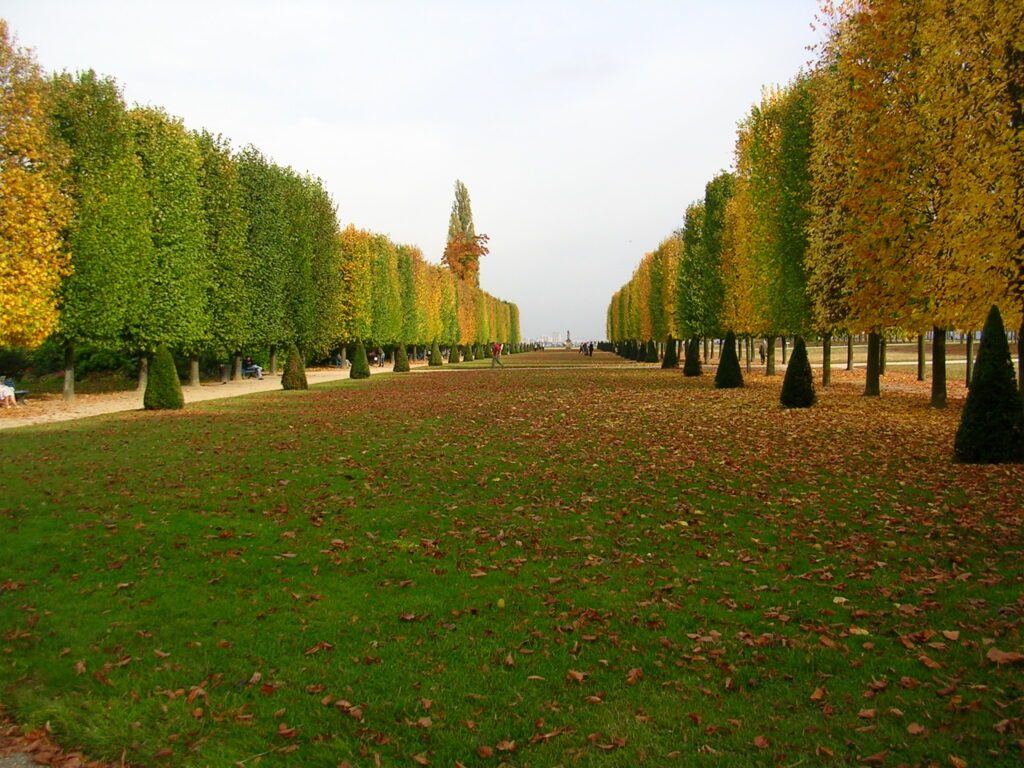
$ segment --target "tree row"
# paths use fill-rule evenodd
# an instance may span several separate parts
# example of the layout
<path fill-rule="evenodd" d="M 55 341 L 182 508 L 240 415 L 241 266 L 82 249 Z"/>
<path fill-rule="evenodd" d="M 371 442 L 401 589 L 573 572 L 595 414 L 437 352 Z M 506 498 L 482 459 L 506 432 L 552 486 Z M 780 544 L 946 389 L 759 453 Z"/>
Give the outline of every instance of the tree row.
<path fill-rule="evenodd" d="M 73 396 L 75 350 L 83 345 L 136 352 L 143 361 L 161 344 L 191 358 L 193 383 L 197 383 L 200 353 L 234 358 L 237 377 L 242 353 L 268 353 L 274 368 L 277 351 L 295 342 L 305 356 L 323 356 L 358 341 L 379 346 L 519 342 L 519 311 L 441 266 L 427 263 L 419 250 L 352 227 L 340 232 L 335 207 L 320 179 L 275 164 L 253 146 L 235 152 L 222 137 L 187 130 L 181 120 L 152 107 L 127 108 L 115 81 L 90 72 L 46 78 L 29 55 L 15 47 L 0 19 L 0 126 L 5 151 L 0 160 L 0 317 L 0 346 L 34 347 L 51 337 L 65 348 L 65 396 Z"/>
<path fill-rule="evenodd" d="M 700 336 L 721 337 L 728 329 L 749 337 L 767 337 L 770 355 L 777 336 L 815 335 L 828 345 L 834 335 L 867 334 L 869 343 L 868 394 L 878 394 L 879 345 L 887 335 L 932 334 L 934 406 L 945 404 L 945 341 L 947 332 L 979 330 L 993 304 L 1024 330 L 1024 134 L 1021 130 L 1024 89 L 1024 5 L 993 0 L 864 0 L 823 4 L 824 39 L 814 64 L 783 88 L 769 88 L 738 126 L 733 172 L 719 174 L 707 184 L 704 197 L 687 207 L 682 227 L 644 257 L 629 282 L 613 295 L 607 314 L 608 338 L 615 342 Z"/>

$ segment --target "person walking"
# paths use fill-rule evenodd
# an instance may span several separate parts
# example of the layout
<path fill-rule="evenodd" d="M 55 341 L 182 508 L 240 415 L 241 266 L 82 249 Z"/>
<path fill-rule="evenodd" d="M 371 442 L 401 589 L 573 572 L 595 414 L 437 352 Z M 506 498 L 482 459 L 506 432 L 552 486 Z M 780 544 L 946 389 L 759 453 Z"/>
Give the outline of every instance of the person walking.
<path fill-rule="evenodd" d="M 492 347 L 492 358 L 491 369 L 496 365 L 504 367 L 500 359 L 502 348 L 502 344 L 495 341 Z"/>
<path fill-rule="evenodd" d="M 758 350 L 761 364 L 764 365 L 766 360 L 766 346 L 764 341 L 761 341 Z"/>

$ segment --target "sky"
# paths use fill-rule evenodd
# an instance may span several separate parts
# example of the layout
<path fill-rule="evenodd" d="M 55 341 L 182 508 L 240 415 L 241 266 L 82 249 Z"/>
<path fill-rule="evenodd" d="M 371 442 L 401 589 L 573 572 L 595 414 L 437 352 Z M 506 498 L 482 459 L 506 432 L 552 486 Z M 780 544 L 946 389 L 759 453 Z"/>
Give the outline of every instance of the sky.
<path fill-rule="evenodd" d="M 574 341 L 603 339 L 610 296 L 627 282 L 641 258 L 682 225 L 685 207 L 702 196 L 709 179 L 732 166 L 736 128 L 767 85 L 785 84 L 811 61 L 817 0 L 677 0 L 673 1 L 529 0 L 360 0 L 233 0 L 122 2 L 102 0 L 5 0 L 0 15 L 47 72 L 93 70 L 117 79 L 128 103 L 161 107 L 193 128 L 223 134 L 237 149 L 252 144 L 277 163 L 320 177 L 337 206 L 339 222 L 386 234 L 395 242 L 419 246 L 429 261 L 440 262 L 457 178 L 469 189 L 476 231 L 489 235 L 490 254 L 481 259 L 481 288 L 519 306 L 523 339 L 571 333 Z"/>

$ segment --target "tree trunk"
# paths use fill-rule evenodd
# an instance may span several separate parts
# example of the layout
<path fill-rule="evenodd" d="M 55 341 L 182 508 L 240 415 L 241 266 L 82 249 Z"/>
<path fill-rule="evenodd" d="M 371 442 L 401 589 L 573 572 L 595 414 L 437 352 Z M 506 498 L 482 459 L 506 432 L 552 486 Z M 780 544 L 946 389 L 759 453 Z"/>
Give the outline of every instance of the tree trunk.
<path fill-rule="evenodd" d="M 967 387 L 970 387 L 973 369 L 973 332 L 969 332 L 966 339 L 966 371 L 965 382 Z"/>
<path fill-rule="evenodd" d="M 752 363 L 752 356 L 753 352 L 752 347 L 752 337 L 747 336 L 745 340 L 746 364 L 746 371 L 749 375 L 751 371 Z"/>
<path fill-rule="evenodd" d="M 822 340 L 822 353 L 823 357 L 822 368 L 822 387 L 828 387 L 831 383 L 831 342 L 832 338 L 831 333 L 824 333 Z"/>
<path fill-rule="evenodd" d="M 65 347 L 63 398 L 65 402 L 73 402 L 75 398 L 75 384 L 74 367 L 75 363 L 74 346 L 69 342 Z"/>
<path fill-rule="evenodd" d="M 710 360 L 710 337 L 705 336 L 703 340 L 703 346 L 704 354 L 703 352 L 704 363 L 707 364 Z"/>
<path fill-rule="evenodd" d="M 341 367 L 343 369 L 347 368 L 347 346 L 342 346 L 340 352 Z"/>
<path fill-rule="evenodd" d="M 880 375 L 885 375 L 887 363 L 887 341 L 883 336 L 879 342 L 879 371 Z"/>
<path fill-rule="evenodd" d="M 776 337 L 772 336 L 770 337 L 766 337 L 767 355 L 766 360 L 766 376 L 770 376 L 775 375 L 775 345 Z"/>
<path fill-rule="evenodd" d="M 138 375 L 138 381 L 137 390 L 144 393 L 148 383 L 149 361 L 149 357 L 145 354 L 141 354 L 139 358 Z"/>
<path fill-rule="evenodd" d="M 231 377 L 232 381 L 239 381 L 242 377 L 242 356 L 240 353 L 236 353 L 233 358 Z"/>
<path fill-rule="evenodd" d="M 190 367 L 189 386 L 199 387 L 201 384 L 200 379 L 199 356 L 194 354 L 190 356 Z"/>
<path fill-rule="evenodd" d="M 1018 386 L 1022 396 L 1024 396 L 1024 317 L 1022 317 L 1021 325 L 1018 334 L 1017 342 L 1018 350 Z"/>
<path fill-rule="evenodd" d="M 787 340 L 785 336 L 781 336 L 781 361 L 784 366 L 786 364 L 787 356 Z"/>
<path fill-rule="evenodd" d="M 880 336 L 877 332 L 873 331 L 868 334 L 867 371 L 864 396 L 880 396 Z"/>
<path fill-rule="evenodd" d="M 944 330 L 934 326 L 933 330 L 932 355 L 932 373 L 931 406 L 935 408 L 945 408 L 947 404 L 946 381 L 946 335 Z"/>
<path fill-rule="evenodd" d="M 269 370 L 269 375 L 277 375 L 277 345 L 273 343 L 270 347 Z"/>
<path fill-rule="evenodd" d="M 917 381 L 925 381 L 925 370 L 926 366 L 925 353 L 925 339 L 924 334 L 919 334 L 917 337 Z"/>
<path fill-rule="evenodd" d="M 846 371 L 853 371 L 854 347 L 853 334 L 849 333 L 847 339 L 847 356 Z"/>

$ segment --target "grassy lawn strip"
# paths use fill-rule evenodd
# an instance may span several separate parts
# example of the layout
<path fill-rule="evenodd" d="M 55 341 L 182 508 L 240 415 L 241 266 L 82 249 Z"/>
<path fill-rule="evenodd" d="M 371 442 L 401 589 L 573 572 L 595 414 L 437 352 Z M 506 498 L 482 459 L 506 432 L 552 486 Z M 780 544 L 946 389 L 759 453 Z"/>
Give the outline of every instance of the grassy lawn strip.
<path fill-rule="evenodd" d="M 951 755 L 972 765 L 1016 765 L 1024 738 L 1021 618 L 1024 613 L 1024 468 L 956 466 L 949 459 L 960 406 L 933 412 L 921 396 L 897 393 L 865 400 L 855 385 L 834 387 L 808 412 L 785 412 L 777 406 L 781 378 L 752 377 L 743 390 L 715 391 L 709 374 L 697 379 L 651 368 L 569 367 L 576 353 L 513 356 L 521 370 L 442 370 L 203 403 L 175 413 L 135 413 L 10 432 L 0 478 L 0 700 L 24 724 L 50 722 L 59 741 L 99 758 L 167 766 L 291 766 L 450 765 L 576 766 L 812 764 L 949 765 Z"/>

